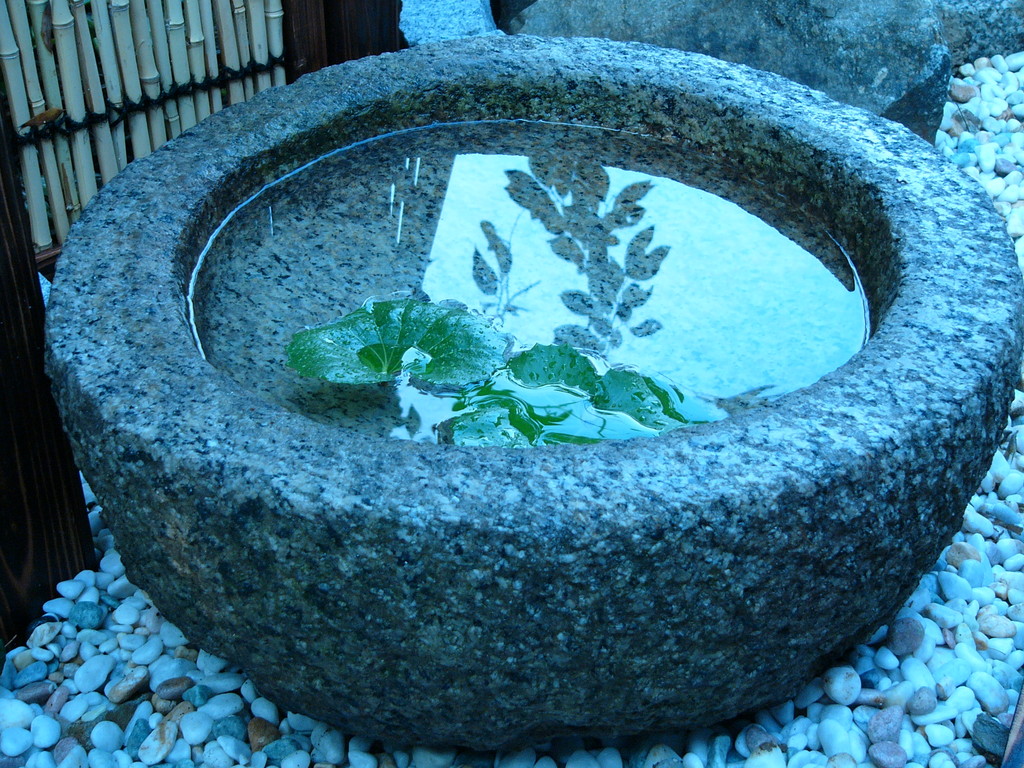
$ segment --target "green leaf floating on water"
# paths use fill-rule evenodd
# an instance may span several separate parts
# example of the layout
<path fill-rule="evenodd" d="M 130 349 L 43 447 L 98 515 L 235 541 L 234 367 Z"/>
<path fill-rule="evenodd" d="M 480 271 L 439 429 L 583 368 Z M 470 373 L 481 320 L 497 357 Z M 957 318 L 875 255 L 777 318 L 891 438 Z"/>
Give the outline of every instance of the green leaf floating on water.
<path fill-rule="evenodd" d="M 460 445 L 484 445 L 513 447 L 562 443 L 591 443 L 606 439 L 625 439 L 641 436 L 655 436 L 688 424 L 721 419 L 722 413 L 714 406 L 693 395 L 685 394 L 667 381 L 626 369 L 612 369 L 600 376 L 590 360 L 569 345 L 536 345 L 513 358 L 486 381 L 463 391 L 455 407 L 461 413 L 444 423 L 442 437 Z"/>
<path fill-rule="evenodd" d="M 494 329 L 486 319 L 465 310 L 409 299 L 370 302 L 334 323 L 295 333 L 287 349 L 288 365 L 304 376 L 321 378 L 331 382 L 345 384 L 366 384 L 390 381 L 400 372 L 406 371 L 417 378 L 433 384 L 460 387 L 486 378 L 503 363 L 508 338 Z"/>

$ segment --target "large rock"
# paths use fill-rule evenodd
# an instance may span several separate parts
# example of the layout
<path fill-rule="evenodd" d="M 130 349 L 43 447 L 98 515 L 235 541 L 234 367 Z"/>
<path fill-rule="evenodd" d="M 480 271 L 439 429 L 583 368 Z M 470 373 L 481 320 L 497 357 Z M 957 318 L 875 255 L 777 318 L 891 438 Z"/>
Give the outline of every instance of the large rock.
<path fill-rule="evenodd" d="M 1024 339 L 1021 275 L 1006 231 L 981 188 L 905 129 L 773 75 L 706 57 L 637 44 L 514 37 L 473 38 L 340 65 L 221 112 L 121 173 L 90 202 L 65 245 L 48 310 L 48 368 L 76 456 L 104 508 L 131 576 L 192 642 L 247 669 L 262 692 L 286 709 L 330 720 L 348 732 L 402 741 L 497 747 L 568 734 L 609 734 L 700 725 L 790 697 L 828 662 L 887 622 L 952 536 L 1001 436 Z M 823 220 L 857 265 L 872 309 L 873 337 L 843 368 L 767 407 L 650 439 L 513 450 L 413 443 L 326 425 L 268 400 L 202 358 L 193 341 L 185 297 L 198 253 L 224 216 L 268 181 L 332 149 L 395 130 L 447 120 L 540 119 L 651 133 L 700 155 L 726 157 L 732 173 L 805 206 L 800 217 Z M 377 280 L 426 268 L 410 253 L 372 273 Z M 263 289 L 264 274 L 241 271 L 239 297 Z M 342 292 L 371 272 L 352 269 Z"/>
<path fill-rule="evenodd" d="M 638 41 L 700 53 L 770 71 L 825 92 L 834 98 L 898 121 L 931 142 L 940 122 L 950 71 L 950 54 L 941 39 L 942 27 L 932 0 L 812 0 L 737 0 L 711 4 L 701 0 L 541 0 L 524 7 L 514 0 L 507 11 L 519 13 L 502 19 L 505 30 L 514 33 L 556 36 L 589 36 Z"/>
<path fill-rule="evenodd" d="M 954 66 L 984 55 L 1008 54 L 1024 50 L 1024 0 L 935 0 L 944 33 L 944 41 L 949 48 Z"/>

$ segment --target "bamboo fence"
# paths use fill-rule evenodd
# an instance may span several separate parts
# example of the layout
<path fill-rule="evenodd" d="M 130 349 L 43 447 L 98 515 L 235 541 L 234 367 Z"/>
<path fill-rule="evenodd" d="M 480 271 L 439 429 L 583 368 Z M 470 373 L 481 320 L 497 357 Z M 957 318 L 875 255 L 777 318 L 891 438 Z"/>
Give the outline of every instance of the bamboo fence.
<path fill-rule="evenodd" d="M 38 253 L 60 245 L 79 212 L 99 188 L 130 161 L 147 154 L 222 107 L 251 98 L 253 94 L 285 82 L 282 0 L 0 0 L 0 59 L 10 118 L 16 136 L 32 245 Z"/>

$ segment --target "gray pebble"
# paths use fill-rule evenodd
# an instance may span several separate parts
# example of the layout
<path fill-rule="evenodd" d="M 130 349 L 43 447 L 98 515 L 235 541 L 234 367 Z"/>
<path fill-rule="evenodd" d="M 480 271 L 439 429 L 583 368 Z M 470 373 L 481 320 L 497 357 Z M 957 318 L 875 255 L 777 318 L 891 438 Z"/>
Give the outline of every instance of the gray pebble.
<path fill-rule="evenodd" d="M 880 742 L 870 746 L 868 750 L 868 755 L 872 763 L 879 768 L 904 768 L 907 762 L 907 755 L 905 751 L 898 743 L 892 742 Z"/>
<path fill-rule="evenodd" d="M 80 746 L 78 740 L 70 736 L 66 736 L 59 740 L 53 748 L 53 757 L 56 763 L 60 764 L 69 753 L 76 747 Z"/>
<path fill-rule="evenodd" d="M 155 692 L 160 698 L 169 701 L 181 701 L 184 693 L 195 685 L 195 682 L 190 678 L 186 676 L 177 676 L 165 680 L 157 685 Z"/>
<path fill-rule="evenodd" d="M 48 671 L 46 663 L 42 661 L 35 661 L 16 674 L 14 681 L 14 688 L 19 689 L 31 684 L 44 680 L 48 676 Z"/>
<path fill-rule="evenodd" d="M 871 743 L 892 742 L 898 742 L 904 714 L 902 707 L 894 705 L 885 708 L 873 715 L 867 724 L 867 734 Z"/>
<path fill-rule="evenodd" d="M 12 757 L 0 755 L 0 768 L 23 768 L 26 764 L 26 758 L 21 756 Z"/>
<path fill-rule="evenodd" d="M 976 718 L 971 734 L 972 741 L 977 749 L 981 752 L 1001 757 L 1005 750 L 1009 734 L 1009 729 L 999 721 L 987 714 L 983 713 Z"/>
<path fill-rule="evenodd" d="M 139 748 L 152 730 L 145 720 L 140 719 L 135 722 L 125 740 L 124 750 L 134 761 L 138 759 Z"/>
<path fill-rule="evenodd" d="M 933 688 L 925 686 L 918 689 L 907 702 L 907 712 L 914 716 L 929 714 L 935 710 L 937 705 L 937 699 L 935 691 Z"/>
<path fill-rule="evenodd" d="M 22 701 L 31 704 L 45 704 L 56 689 L 56 684 L 48 680 L 42 680 L 31 683 L 16 691 L 16 697 Z"/>
<path fill-rule="evenodd" d="M 294 739 L 287 737 L 283 737 L 263 747 L 263 751 L 270 762 L 277 764 L 285 757 L 294 752 L 300 749 L 300 744 Z"/>
<path fill-rule="evenodd" d="M 754 724 L 747 728 L 744 733 L 745 742 L 749 753 L 753 753 L 757 748 L 765 744 L 774 745 L 778 744 L 778 741 L 760 725 Z"/>
<path fill-rule="evenodd" d="M 974 755 L 960 764 L 960 768 L 987 768 L 988 762 L 986 758 L 982 755 Z"/>
<path fill-rule="evenodd" d="M 11 658 L 7 656 L 4 660 L 0 673 L 0 686 L 9 690 L 14 689 L 14 680 L 17 673 L 16 668 Z"/>
<path fill-rule="evenodd" d="M 211 730 L 211 738 L 214 739 L 221 736 L 229 736 L 245 742 L 247 733 L 246 725 L 242 718 L 236 715 L 231 715 L 215 722 Z"/>
<path fill-rule="evenodd" d="M 903 656 L 914 652 L 920 645 L 924 638 L 924 628 L 918 620 L 910 617 L 904 617 L 895 620 L 889 629 L 886 642 L 892 653 L 898 656 Z"/>
<path fill-rule="evenodd" d="M 184 691 L 181 697 L 183 700 L 188 701 L 198 708 L 208 702 L 213 694 L 207 686 L 201 684 L 197 684 Z"/>
<path fill-rule="evenodd" d="M 88 602 L 75 603 L 68 616 L 68 621 L 75 626 L 82 629 L 96 629 L 102 626 L 103 622 L 107 614 L 107 610 L 96 603 Z"/>

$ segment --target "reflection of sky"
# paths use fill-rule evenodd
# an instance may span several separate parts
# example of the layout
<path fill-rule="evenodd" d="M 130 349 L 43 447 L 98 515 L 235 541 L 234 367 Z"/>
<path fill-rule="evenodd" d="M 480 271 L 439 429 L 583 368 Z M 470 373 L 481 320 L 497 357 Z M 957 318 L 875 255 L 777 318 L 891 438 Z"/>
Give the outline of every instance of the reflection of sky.
<path fill-rule="evenodd" d="M 664 328 L 645 338 L 634 337 L 623 325 L 623 344 L 608 354 L 610 361 L 665 374 L 680 385 L 705 394 L 726 397 L 768 385 L 778 393 L 806 386 L 847 361 L 861 347 L 865 333 L 863 297 L 847 290 L 814 256 L 732 202 L 672 180 L 606 167 L 611 180 L 607 204 L 628 184 L 651 178 L 654 186 L 639 203 L 647 210 L 639 224 L 613 232 L 620 240 L 608 254 L 622 265 L 627 244 L 635 233 L 654 225 L 654 239 L 648 248 L 671 246 L 658 274 L 640 286 L 653 289 L 652 297 L 632 314 L 628 327 L 654 317 Z M 503 328 L 524 345 L 551 342 L 553 329 L 562 324 L 586 325 L 586 318 L 569 312 L 558 296 L 565 289 L 587 290 L 587 278 L 552 252 L 547 242 L 553 237 L 506 193 L 506 169 L 530 170 L 526 156 L 465 154 L 455 158 L 423 287 L 432 300 L 455 299 L 487 314 L 495 314 L 494 297 L 482 293 L 473 280 L 472 256 L 475 247 L 495 270 L 497 266 L 479 222 L 492 221 L 499 236 L 511 243 L 512 263 L 509 280 L 515 310 L 505 314 Z"/>

